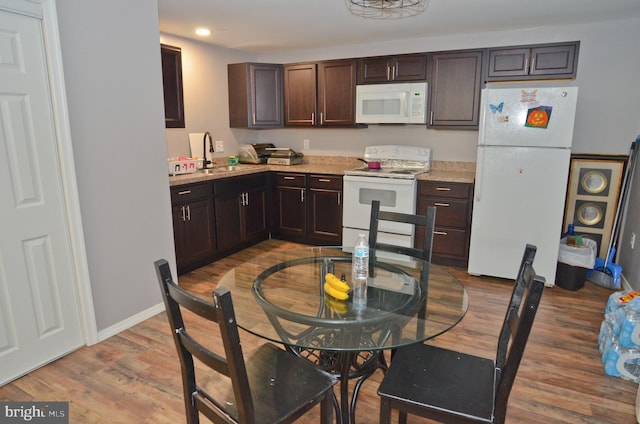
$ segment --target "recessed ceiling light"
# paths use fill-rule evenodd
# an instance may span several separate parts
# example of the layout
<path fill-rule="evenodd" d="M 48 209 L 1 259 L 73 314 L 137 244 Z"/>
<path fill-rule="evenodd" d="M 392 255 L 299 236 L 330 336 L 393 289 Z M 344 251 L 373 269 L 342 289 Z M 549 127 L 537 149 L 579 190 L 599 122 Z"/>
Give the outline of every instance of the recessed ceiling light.
<path fill-rule="evenodd" d="M 195 31 L 196 34 L 200 36 L 208 36 L 212 33 L 211 32 L 209 29 L 205 28 L 197 28 Z"/>

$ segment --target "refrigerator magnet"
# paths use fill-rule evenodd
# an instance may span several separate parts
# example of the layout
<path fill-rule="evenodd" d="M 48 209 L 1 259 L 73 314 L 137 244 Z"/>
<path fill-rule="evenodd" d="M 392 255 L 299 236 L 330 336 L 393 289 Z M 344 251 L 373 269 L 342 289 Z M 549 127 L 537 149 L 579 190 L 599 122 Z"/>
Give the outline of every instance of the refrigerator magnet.
<path fill-rule="evenodd" d="M 548 126 L 552 110 L 552 106 L 540 106 L 528 109 L 527 116 L 525 123 L 525 127 L 538 128 L 546 129 Z"/>

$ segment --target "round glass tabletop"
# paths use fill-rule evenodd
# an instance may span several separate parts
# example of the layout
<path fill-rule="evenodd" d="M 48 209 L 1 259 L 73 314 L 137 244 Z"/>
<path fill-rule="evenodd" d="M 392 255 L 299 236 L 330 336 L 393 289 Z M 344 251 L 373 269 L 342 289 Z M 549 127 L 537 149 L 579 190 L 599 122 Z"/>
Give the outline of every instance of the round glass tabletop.
<path fill-rule="evenodd" d="M 369 275 L 366 306 L 356 306 L 351 301 L 351 296 L 345 300 L 338 300 L 324 292 L 325 275 L 330 272 L 339 278 L 344 275 L 347 284 L 351 279 L 351 248 L 329 247 L 311 247 L 302 249 L 279 249 L 253 258 L 249 261 L 239 263 L 223 276 L 217 285 L 229 288 L 232 294 L 237 323 L 243 329 L 262 338 L 297 348 L 333 351 L 368 351 L 393 348 L 426 340 L 447 331 L 458 323 L 466 312 L 468 305 L 467 293 L 463 285 L 442 267 L 411 258 L 380 252 L 370 257 L 375 265 Z"/>

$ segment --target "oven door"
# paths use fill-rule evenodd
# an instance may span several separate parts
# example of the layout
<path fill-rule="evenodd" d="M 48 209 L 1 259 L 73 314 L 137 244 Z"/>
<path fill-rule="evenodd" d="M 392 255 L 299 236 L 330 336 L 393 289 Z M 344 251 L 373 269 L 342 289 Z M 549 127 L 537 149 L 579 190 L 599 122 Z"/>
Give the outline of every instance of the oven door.
<path fill-rule="evenodd" d="M 344 193 L 343 200 L 343 225 L 347 233 L 354 232 L 349 230 L 368 232 L 372 200 L 380 200 L 381 210 L 410 214 L 415 214 L 416 206 L 416 191 L 417 183 L 415 179 L 402 179 L 375 177 L 356 176 L 346 175 L 344 179 L 343 189 Z M 413 227 L 409 224 L 386 222 L 380 222 L 379 232 L 409 236 L 413 237 Z M 349 241 L 343 238 L 343 244 Z"/>

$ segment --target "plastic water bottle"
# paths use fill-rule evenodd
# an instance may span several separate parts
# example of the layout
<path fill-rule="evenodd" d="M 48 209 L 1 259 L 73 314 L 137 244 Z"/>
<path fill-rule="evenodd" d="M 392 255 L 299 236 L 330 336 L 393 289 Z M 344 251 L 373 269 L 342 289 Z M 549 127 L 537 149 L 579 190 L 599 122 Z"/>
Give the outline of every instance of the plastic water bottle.
<path fill-rule="evenodd" d="M 354 247 L 352 262 L 352 299 L 354 307 L 365 307 L 367 302 L 367 285 L 369 266 L 369 248 L 367 239 L 365 234 L 361 233 Z"/>

